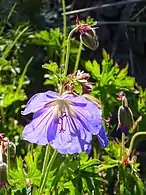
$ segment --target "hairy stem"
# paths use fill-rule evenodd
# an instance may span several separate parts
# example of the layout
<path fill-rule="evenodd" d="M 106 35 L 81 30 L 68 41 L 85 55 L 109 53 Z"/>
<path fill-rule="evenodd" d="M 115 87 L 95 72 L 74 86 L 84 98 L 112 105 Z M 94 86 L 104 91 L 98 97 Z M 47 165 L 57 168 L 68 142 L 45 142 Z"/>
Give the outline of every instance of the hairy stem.
<path fill-rule="evenodd" d="M 67 49 L 66 53 L 65 66 L 64 75 L 67 75 L 69 61 L 70 49 L 70 41 L 73 34 L 77 29 L 77 27 L 73 28 L 75 29 L 72 29 L 68 36 L 67 43 Z"/>
<path fill-rule="evenodd" d="M 123 158 L 125 147 L 125 135 L 122 131 L 122 140 L 121 153 L 121 160 L 123 160 Z"/>
<path fill-rule="evenodd" d="M 57 156 L 58 153 L 55 149 L 54 152 L 52 156 L 46 169 L 44 175 L 42 175 L 43 180 L 41 185 L 40 188 L 40 195 L 42 194 L 47 180 L 48 174 L 51 169 L 54 162 Z"/>
<path fill-rule="evenodd" d="M 66 25 L 67 27 L 66 20 L 66 16 L 65 12 L 66 14 L 65 0 L 62 0 L 62 4 L 63 14 L 63 47 L 61 60 L 61 64 L 64 64 L 65 56 L 66 52 L 66 48 L 65 45 L 67 36 L 67 32 Z"/>
<path fill-rule="evenodd" d="M 44 177 L 44 173 L 45 174 L 48 163 L 49 160 L 51 147 L 49 143 L 46 147 L 45 155 L 43 165 L 42 172 L 41 183 L 41 185 Z"/>
<path fill-rule="evenodd" d="M 78 49 L 78 53 L 76 59 L 76 61 L 74 69 L 74 74 L 78 69 L 79 63 L 81 55 L 82 49 L 82 41 L 80 41 L 80 44 Z"/>
<path fill-rule="evenodd" d="M 8 139 L 7 146 L 7 168 L 8 166 L 7 171 L 7 175 L 9 173 L 10 167 L 10 146 L 9 141 Z"/>
<path fill-rule="evenodd" d="M 129 157 L 131 153 L 133 148 L 134 143 L 137 137 L 140 136 L 145 135 L 146 137 L 146 132 L 138 132 L 134 134 L 131 140 L 128 153 L 128 155 Z"/>

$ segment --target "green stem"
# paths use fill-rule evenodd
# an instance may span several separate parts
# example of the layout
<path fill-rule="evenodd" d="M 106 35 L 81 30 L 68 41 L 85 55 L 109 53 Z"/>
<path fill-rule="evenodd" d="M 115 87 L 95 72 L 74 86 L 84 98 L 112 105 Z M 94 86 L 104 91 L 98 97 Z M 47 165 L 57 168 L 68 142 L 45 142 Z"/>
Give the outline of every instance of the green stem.
<path fill-rule="evenodd" d="M 10 167 L 10 146 L 9 141 L 8 139 L 7 146 L 7 175 L 9 173 Z"/>
<path fill-rule="evenodd" d="M 82 41 L 80 41 L 78 52 L 76 59 L 76 61 L 74 69 L 74 74 L 78 69 L 79 63 L 81 55 L 82 49 Z"/>
<path fill-rule="evenodd" d="M 93 144 L 93 159 L 97 159 L 97 153 L 96 148 Z"/>
<path fill-rule="evenodd" d="M 15 95 L 14 94 L 15 99 L 18 95 L 19 93 L 20 95 L 20 89 L 21 91 L 23 84 L 24 86 L 24 81 L 27 70 L 32 61 L 34 57 L 31 57 L 25 66 L 25 67 L 19 79 L 18 84 Z"/>
<path fill-rule="evenodd" d="M 122 105 L 128 107 L 128 102 L 126 97 L 124 97 L 124 99 L 122 101 Z"/>
<path fill-rule="evenodd" d="M 1 124 L 2 123 L 4 127 L 5 125 L 5 116 L 3 106 L 2 104 L 0 107 L 0 114 L 2 118 Z"/>
<path fill-rule="evenodd" d="M 122 167 L 121 165 L 119 168 L 119 182 L 118 180 L 119 184 L 119 195 L 123 195 L 124 193 L 124 187 L 123 172 L 124 166 Z M 125 135 L 122 131 L 122 138 L 121 153 L 121 161 L 125 160 L 124 159 L 125 144 Z"/>
<path fill-rule="evenodd" d="M 50 154 L 51 147 L 49 143 L 46 147 L 45 155 L 44 160 L 42 171 L 41 184 L 42 184 L 44 174 L 45 174 L 48 163 Z"/>
<path fill-rule="evenodd" d="M 67 34 L 66 30 L 67 32 L 66 28 L 67 24 L 66 23 L 66 16 L 65 12 L 66 14 L 65 0 L 62 0 L 62 4 L 63 14 L 63 48 L 61 60 L 61 64 L 64 64 L 65 57 L 66 51 L 65 43 L 66 41 Z"/>
<path fill-rule="evenodd" d="M 40 187 L 40 195 L 41 195 L 45 186 L 47 180 L 48 174 L 51 169 L 54 162 L 58 153 L 56 150 L 55 150 L 50 160 L 45 172 L 43 176 L 42 174 L 43 179 L 42 183 Z"/>
<path fill-rule="evenodd" d="M 51 192 L 55 191 L 56 193 L 57 187 L 57 183 L 59 179 L 59 177 L 60 179 L 63 174 L 65 166 L 66 166 L 65 161 L 67 158 L 66 156 L 66 159 L 61 163 L 57 172 L 55 178 L 52 183 L 51 185 L 50 192 Z"/>
<path fill-rule="evenodd" d="M 125 147 L 125 135 L 126 134 L 122 133 L 122 140 L 121 153 L 121 161 L 123 158 Z"/>
<path fill-rule="evenodd" d="M 121 166 L 119 169 L 119 182 L 118 180 L 119 184 L 119 188 L 117 192 L 117 194 L 122 195 L 124 194 L 124 183 L 122 171 L 123 172 L 122 167 Z M 119 190 L 119 194 L 118 192 Z"/>
<path fill-rule="evenodd" d="M 73 34 L 77 29 L 77 27 L 73 28 L 75 29 L 72 29 L 68 36 L 67 45 L 66 57 L 65 62 L 65 66 L 64 75 L 67 75 L 68 67 L 69 62 L 70 48 L 70 41 Z"/>
<path fill-rule="evenodd" d="M 132 151 L 133 147 L 135 141 L 138 136 L 146 135 L 146 132 L 138 132 L 134 134 L 131 140 L 128 153 L 128 155 L 129 157 Z"/>

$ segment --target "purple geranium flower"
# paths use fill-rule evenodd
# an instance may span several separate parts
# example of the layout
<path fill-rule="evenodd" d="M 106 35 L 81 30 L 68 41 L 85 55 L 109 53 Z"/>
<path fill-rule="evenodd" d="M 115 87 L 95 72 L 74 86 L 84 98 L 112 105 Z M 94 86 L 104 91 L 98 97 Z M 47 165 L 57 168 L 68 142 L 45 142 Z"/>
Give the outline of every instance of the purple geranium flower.
<path fill-rule="evenodd" d="M 25 109 L 21 114 L 26 115 L 30 113 L 34 113 L 32 121 L 27 125 L 25 127 L 22 134 L 22 138 L 32 143 L 43 145 L 50 143 L 54 149 L 63 154 L 67 154 L 79 153 L 83 151 L 89 152 L 91 148 L 92 135 L 97 135 L 99 141 L 102 148 L 106 147 L 108 143 L 108 139 L 105 131 L 102 125 L 101 115 L 100 111 L 95 104 L 89 101 L 82 96 L 75 97 L 72 95 L 60 95 L 52 91 L 48 91 L 44 93 L 39 93 L 33 96 L 28 102 Z"/>

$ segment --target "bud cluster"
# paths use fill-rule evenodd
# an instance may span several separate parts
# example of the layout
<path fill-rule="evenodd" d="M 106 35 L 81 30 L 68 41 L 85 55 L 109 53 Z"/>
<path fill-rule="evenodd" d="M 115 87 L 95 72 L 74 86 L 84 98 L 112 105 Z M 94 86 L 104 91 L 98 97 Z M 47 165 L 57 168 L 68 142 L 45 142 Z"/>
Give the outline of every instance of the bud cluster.
<path fill-rule="evenodd" d="M 72 93 L 74 90 L 76 84 L 79 84 L 82 88 L 82 94 L 87 94 L 91 92 L 92 88 L 92 83 L 87 80 L 91 77 L 90 76 L 89 73 L 86 73 L 83 71 L 78 70 L 78 71 L 72 74 L 69 74 L 68 77 L 67 82 L 66 80 L 63 84 L 64 88 L 66 88 L 69 93 Z"/>

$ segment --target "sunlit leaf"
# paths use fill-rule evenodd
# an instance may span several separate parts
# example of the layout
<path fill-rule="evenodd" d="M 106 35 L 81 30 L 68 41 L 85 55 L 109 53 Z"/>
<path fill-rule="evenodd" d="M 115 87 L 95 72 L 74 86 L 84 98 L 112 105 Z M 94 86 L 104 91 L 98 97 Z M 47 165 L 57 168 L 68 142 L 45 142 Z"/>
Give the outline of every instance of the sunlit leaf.
<path fill-rule="evenodd" d="M 57 73 L 58 69 L 58 66 L 56 62 L 50 62 L 48 65 L 47 63 L 42 66 L 44 68 L 54 73 Z"/>

